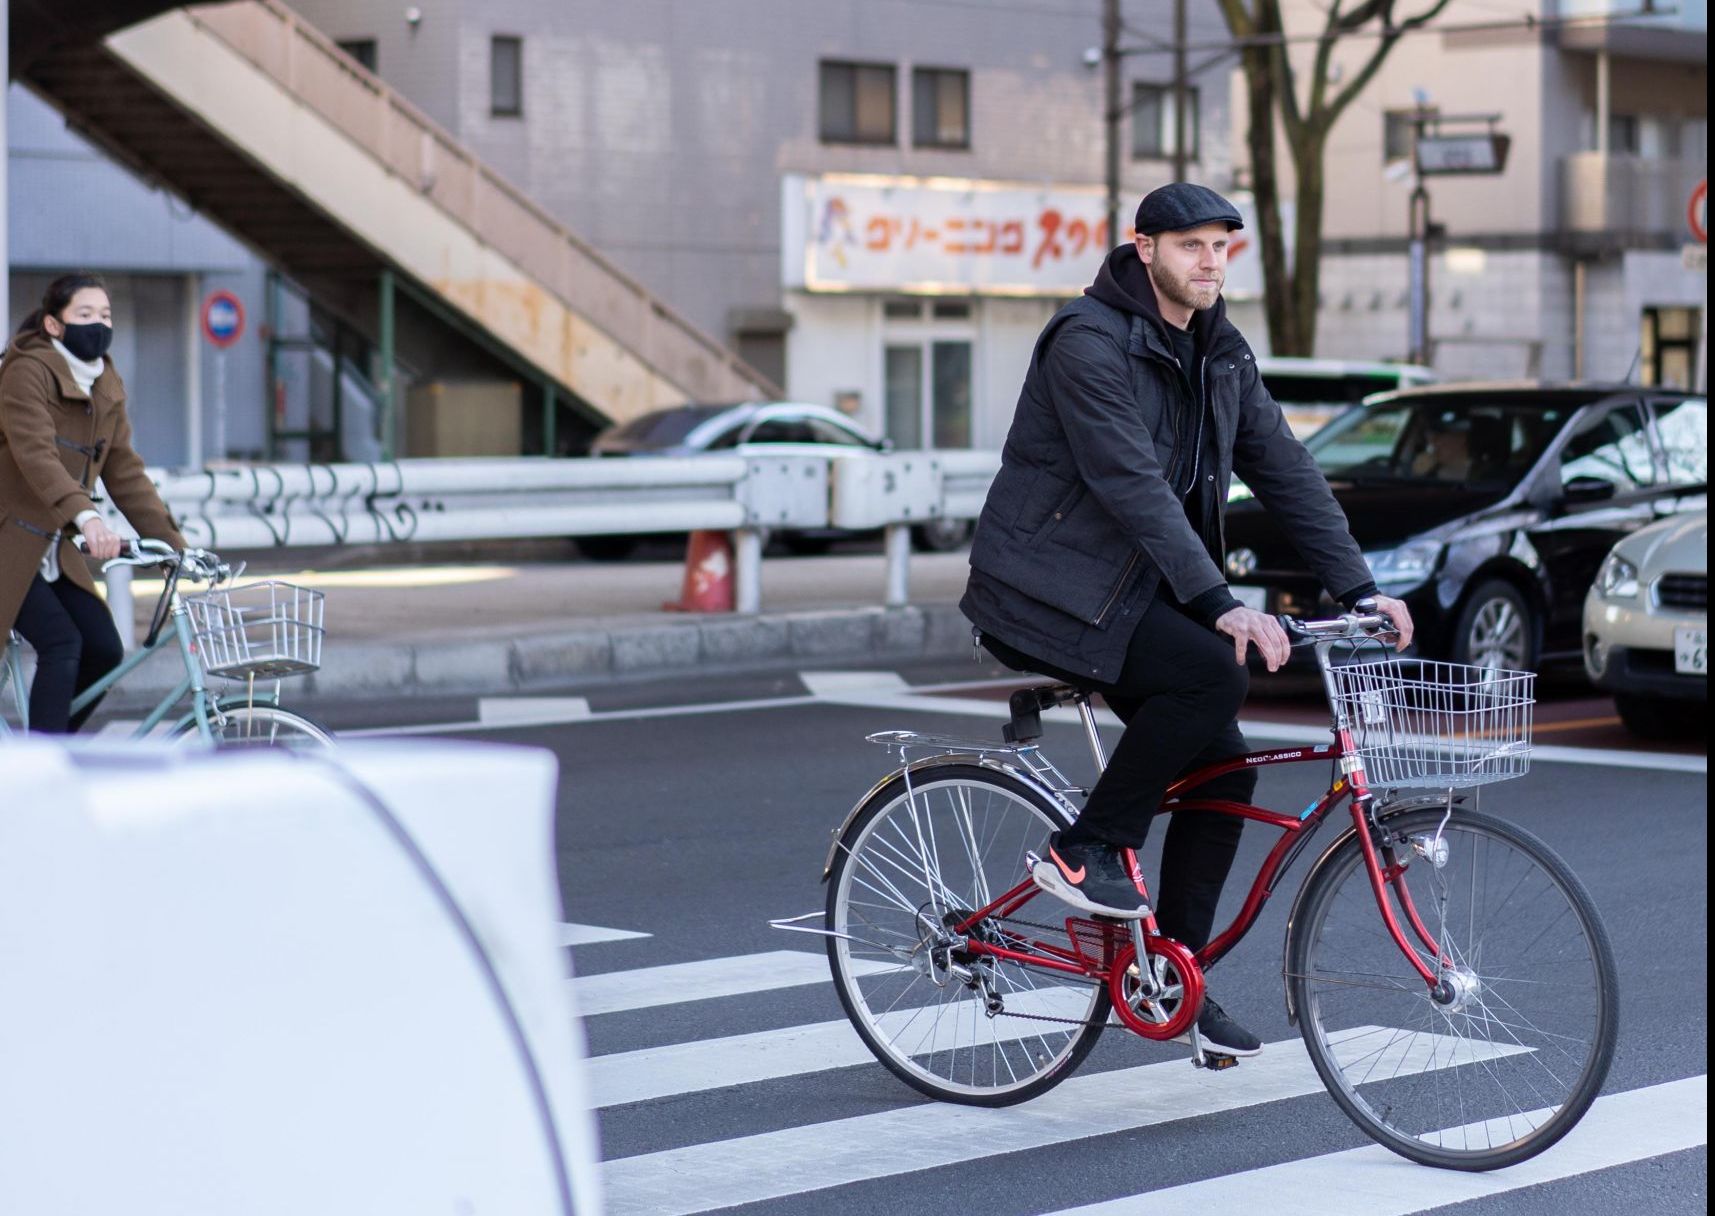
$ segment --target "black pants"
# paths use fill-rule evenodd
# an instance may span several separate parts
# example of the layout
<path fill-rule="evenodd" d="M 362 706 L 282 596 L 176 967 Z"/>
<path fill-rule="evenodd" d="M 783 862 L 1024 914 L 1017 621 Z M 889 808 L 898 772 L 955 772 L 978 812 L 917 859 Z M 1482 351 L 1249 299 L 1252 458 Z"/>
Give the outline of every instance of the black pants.
<path fill-rule="evenodd" d="M 1036 660 L 985 634 L 984 646 L 1014 669 L 1036 672 L 1099 692 L 1126 726 L 1106 768 L 1089 795 L 1083 812 L 1064 838 L 1068 843 L 1091 840 L 1140 849 L 1169 784 L 1188 771 L 1249 750 L 1235 719 L 1248 689 L 1248 671 L 1236 661 L 1233 641 L 1188 618 L 1171 602 L 1158 598 L 1137 625 L 1117 680 L 1103 685 Z M 1196 950 L 1211 937 L 1218 899 L 1234 859 L 1243 823 L 1238 817 L 1194 812 L 1172 814 L 1164 843 L 1161 882 L 1155 894 L 1157 920 L 1162 932 Z M 1198 786 L 1189 796 L 1248 802 L 1254 793 L 1257 772 L 1242 769 Z"/>
<path fill-rule="evenodd" d="M 73 699 L 121 663 L 124 652 L 110 612 L 102 601 L 64 577 L 50 583 L 37 576 L 30 585 L 13 627 L 36 651 L 37 668 L 29 699 L 30 730 L 37 732 L 61 734 L 78 731 L 100 700 L 73 716 L 70 709 Z"/>

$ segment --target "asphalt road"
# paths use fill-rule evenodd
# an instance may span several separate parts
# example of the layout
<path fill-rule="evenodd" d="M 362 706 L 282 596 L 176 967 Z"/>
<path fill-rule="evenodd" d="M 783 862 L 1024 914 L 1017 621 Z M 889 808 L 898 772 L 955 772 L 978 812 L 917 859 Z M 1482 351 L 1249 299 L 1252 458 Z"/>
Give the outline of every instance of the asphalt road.
<path fill-rule="evenodd" d="M 960 1109 L 926 1102 L 853 1048 L 815 939 L 771 930 L 768 920 L 821 908 L 820 873 L 834 827 L 891 762 L 864 734 L 894 727 L 995 736 L 995 692 L 980 688 L 914 696 L 912 686 L 970 677 L 970 667 L 838 678 L 780 676 L 607 688 L 576 699 L 373 705 L 336 714 L 342 727 L 488 721 L 489 727 L 451 732 L 553 750 L 561 765 L 558 848 L 566 920 L 598 1094 L 610 1212 L 626 1214 L 728 1210 L 759 1214 L 1050 1213 L 1140 1195 L 1101 1212 L 1230 1211 L 1221 1183 L 1249 1179 L 1279 1213 L 1303 1199 L 1319 1212 L 1702 1213 L 1708 1205 L 1702 1080 L 1707 1068 L 1706 775 L 1698 755 L 1601 751 L 1635 746 L 1573 687 L 1544 712 L 1580 761 L 1539 759 L 1528 778 L 1484 790 L 1481 805 L 1545 836 L 1589 886 L 1615 943 L 1623 992 L 1620 1043 L 1602 1100 L 1583 1127 L 1533 1165 L 1473 1179 L 1358 1153 L 1368 1142 L 1320 1091 L 1277 1101 L 1244 1097 L 1255 1063 L 1208 1077 L 1231 1092 L 1233 1110 L 1180 1118 L 1140 1087 L 1133 1117 L 1099 1125 L 1078 1108 L 1080 1079 L 1149 1062 L 1192 1071 L 1183 1051 L 1110 1031 L 1071 1083 L 1008 1116 L 1049 1128 L 1032 1148 L 996 1153 Z M 1285 1017 L 1278 968 L 1287 900 L 1279 897 L 1210 981 L 1224 1006 L 1270 1043 L 1269 1055 L 1303 1054 Z M 1258 800 L 1296 810 L 1326 784 L 1319 764 L 1265 769 Z M 1255 697 L 1246 718 L 1279 722 L 1282 733 L 1315 728 L 1314 701 Z M 1047 748 L 1075 779 L 1090 768 L 1074 723 L 1050 721 Z M 783 1049 L 801 1029 L 828 1023 L 825 1057 L 806 1060 Z M 1273 833 L 1247 831 L 1236 873 L 1256 866 Z M 499 728 L 521 714 L 561 720 Z"/>

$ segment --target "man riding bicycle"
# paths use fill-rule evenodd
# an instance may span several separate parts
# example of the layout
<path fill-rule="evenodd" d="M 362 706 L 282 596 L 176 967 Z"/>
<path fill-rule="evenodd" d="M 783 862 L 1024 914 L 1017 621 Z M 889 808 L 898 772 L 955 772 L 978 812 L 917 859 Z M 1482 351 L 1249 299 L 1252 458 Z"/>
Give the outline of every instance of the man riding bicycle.
<path fill-rule="evenodd" d="M 1135 918 L 1149 913 L 1136 855 L 1169 784 L 1181 773 L 1248 750 L 1235 718 L 1248 689 L 1247 650 L 1254 645 L 1270 672 L 1287 662 L 1291 646 L 1278 620 L 1239 604 L 1221 574 L 1223 520 L 1229 481 L 1235 469 L 1274 515 L 1329 591 L 1346 608 L 1368 597 L 1395 621 L 1403 650 L 1413 630 L 1405 604 L 1381 595 L 1318 466 L 1285 424 L 1221 298 L 1231 233 L 1243 224 L 1233 205 L 1209 188 L 1177 182 L 1149 193 L 1137 208 L 1135 241 L 1112 250 L 1091 288 L 1052 317 L 1035 346 L 1002 457 L 972 540 L 970 581 L 960 605 L 986 648 L 1005 664 L 1099 691 L 1126 727 L 1074 826 L 1050 837 L 1048 855 L 1032 873 L 1038 885 L 1075 906 L 1110 917 Z M 1172 816 L 1164 844 L 1160 897 L 1154 909 L 1159 931 L 1197 951 L 1206 944 L 1243 823 L 1236 815 Z M 1198 1027 L 1205 1046 L 1227 1055 L 1256 1055 L 1261 1042 L 1206 998 Z M 1198 796 L 1249 802 L 1257 774 L 1247 769 L 1205 783 Z"/>

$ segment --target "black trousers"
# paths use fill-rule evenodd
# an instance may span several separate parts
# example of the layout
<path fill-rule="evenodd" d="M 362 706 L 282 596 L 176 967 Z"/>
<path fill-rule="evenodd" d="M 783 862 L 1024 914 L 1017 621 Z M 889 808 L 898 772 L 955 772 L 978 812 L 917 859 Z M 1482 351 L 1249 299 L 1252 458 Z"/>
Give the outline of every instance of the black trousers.
<path fill-rule="evenodd" d="M 1235 719 L 1248 689 L 1248 670 L 1236 661 L 1232 640 L 1188 618 L 1173 602 L 1158 598 L 1135 627 L 1120 674 L 1112 684 L 1099 684 L 1039 661 L 985 635 L 983 645 L 1015 670 L 1036 672 L 1099 692 L 1126 727 L 1077 821 L 1065 835 L 1066 843 L 1097 841 L 1121 847 L 1141 848 L 1169 783 L 1194 769 L 1249 750 Z M 1163 848 L 1162 873 L 1154 905 L 1162 933 L 1198 950 L 1210 940 L 1218 900 L 1236 853 L 1244 821 L 1234 816 L 1185 811 L 1170 816 Z M 1248 802 L 1254 793 L 1257 772 L 1240 769 L 1197 787 L 1190 796 Z"/>
<path fill-rule="evenodd" d="M 109 610 L 101 600 L 64 577 L 50 583 L 37 576 L 28 590 L 13 627 L 36 652 L 37 668 L 29 699 L 30 729 L 35 732 L 62 734 L 78 731 L 100 700 L 73 716 L 70 709 L 73 699 L 121 663 L 125 653 Z"/>

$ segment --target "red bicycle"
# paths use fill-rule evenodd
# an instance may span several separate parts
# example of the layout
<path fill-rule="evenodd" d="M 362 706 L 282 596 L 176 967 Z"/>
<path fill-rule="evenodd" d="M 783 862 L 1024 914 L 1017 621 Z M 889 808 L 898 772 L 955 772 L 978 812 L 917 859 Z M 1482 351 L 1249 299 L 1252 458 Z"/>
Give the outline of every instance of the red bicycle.
<path fill-rule="evenodd" d="M 1368 1134 L 1397 1153 L 1431 1166 L 1481 1171 L 1510 1165 L 1548 1149 L 1582 1117 L 1605 1080 L 1617 1034 L 1617 981 L 1610 943 L 1585 888 L 1545 843 L 1517 826 L 1467 806 L 1463 791 L 1528 771 L 1533 675 L 1394 657 L 1366 661 L 1360 649 L 1390 628 L 1375 614 L 1287 624 L 1301 642 L 1314 642 L 1331 708 L 1333 743 L 1263 750 L 1188 774 L 1168 791 L 1163 813 L 1236 815 L 1279 831 L 1234 921 L 1198 952 L 1159 934 L 1153 916 L 1129 922 L 1085 916 L 1041 890 L 1029 876 L 1051 833 L 1072 823 L 1081 794 L 1040 751 L 1040 710 L 1069 703 L 1077 708 L 1098 767 L 1105 762 L 1088 691 L 1055 683 L 1014 693 L 1007 743 L 890 731 L 870 738 L 900 752 L 902 765 L 875 785 L 846 818 L 828 858 L 824 933 L 838 996 L 860 1036 L 884 1065 L 916 1090 L 944 1101 L 994 1107 L 1028 1100 L 1067 1078 L 1113 1023 L 1156 1042 L 1188 1037 L 1195 1064 L 1225 1067 L 1237 1061 L 1205 1052 L 1195 1036 L 1206 970 L 1235 947 L 1316 830 L 1343 803 L 1352 823 L 1312 864 L 1296 897 L 1285 936 L 1283 974 L 1288 1012 L 1333 1100 Z M 1323 762 L 1334 770 L 1326 793 L 1299 814 L 1194 796 L 1198 785 L 1237 768 Z"/>

